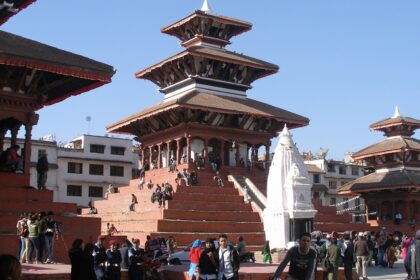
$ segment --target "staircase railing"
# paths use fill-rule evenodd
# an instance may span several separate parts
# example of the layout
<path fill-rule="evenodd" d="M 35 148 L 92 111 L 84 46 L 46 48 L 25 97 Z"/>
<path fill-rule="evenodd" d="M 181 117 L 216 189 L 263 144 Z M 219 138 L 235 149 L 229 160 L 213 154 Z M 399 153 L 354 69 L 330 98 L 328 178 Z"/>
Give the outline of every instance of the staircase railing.
<path fill-rule="evenodd" d="M 250 179 L 244 176 L 234 175 L 228 175 L 228 180 L 233 182 L 235 187 L 236 188 L 240 191 L 245 198 L 245 202 L 246 200 L 256 207 L 261 214 L 266 207 L 267 201 L 267 200 L 266 196 L 260 191 Z"/>

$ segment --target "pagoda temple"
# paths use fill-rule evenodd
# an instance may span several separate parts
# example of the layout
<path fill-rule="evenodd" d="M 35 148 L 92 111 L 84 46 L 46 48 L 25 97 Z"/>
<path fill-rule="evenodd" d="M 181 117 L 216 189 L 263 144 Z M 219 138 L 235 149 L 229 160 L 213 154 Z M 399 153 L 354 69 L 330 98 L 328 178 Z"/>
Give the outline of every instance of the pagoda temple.
<path fill-rule="evenodd" d="M 389 231 L 392 229 L 404 232 L 409 232 L 419 227 L 420 223 L 420 141 L 412 137 L 416 129 L 420 128 L 420 120 L 408 117 L 401 116 L 397 106 L 394 116 L 370 125 L 370 129 L 383 132 L 387 139 L 356 152 L 351 156 L 357 161 L 363 161 L 376 170 L 372 173 L 343 185 L 338 191 L 341 194 L 354 194 L 359 195 L 365 199 L 366 203 L 366 208 L 367 222 L 374 226 L 386 226 Z M 395 220 L 396 214 L 401 214 L 402 218 L 401 221 Z"/>
<path fill-rule="evenodd" d="M 112 66 L 72 53 L 0 30 L 0 153 L 6 152 L 5 136 L 9 133 L 11 146 L 16 144 L 19 131 L 23 127 L 25 135 L 22 149 L 23 173 L 15 173 L 5 166 L 0 166 L 0 186 L 2 194 L 0 201 L 0 252 L 15 255 L 18 250 L 16 231 L 16 223 L 20 213 L 25 213 L 45 211 L 54 211 L 56 220 L 62 223 L 61 230 L 66 233 L 61 242 L 56 242 L 55 261 L 68 262 L 66 243 L 70 244 L 75 238 L 81 238 L 92 243 L 100 232 L 100 219 L 91 217 L 87 218 L 76 217 L 77 204 L 68 203 L 59 203 L 53 202 L 53 190 L 36 190 L 34 186 L 30 187 L 30 167 L 37 164 L 31 160 L 32 128 L 38 123 L 39 115 L 35 112 L 46 106 L 60 102 L 72 96 L 77 95 L 111 82 L 114 71 Z M 0 2 L 0 25 L 27 6 L 35 0 L 10 0 Z"/>
<path fill-rule="evenodd" d="M 164 97 L 161 102 L 115 123 L 107 127 L 108 132 L 135 135 L 137 140 L 142 143 L 141 153 L 143 164 L 153 163 L 153 167 L 162 168 L 168 166 L 169 159 L 173 158 L 178 163 L 190 163 L 200 155 L 207 162 L 218 159 L 223 167 L 253 167 L 257 161 L 259 147 L 265 147 L 265 153 L 269 153 L 271 139 L 286 125 L 291 129 L 307 125 L 310 120 L 301 116 L 247 97 L 247 92 L 255 80 L 275 73 L 279 70 L 278 66 L 255 58 L 227 50 L 225 46 L 231 43 L 231 38 L 252 29 L 252 24 L 242 20 L 215 14 L 205 1 L 202 9 L 166 27 L 162 28 L 161 32 L 179 38 L 185 50 L 156 64 L 139 71 L 134 75 L 138 78 L 148 80 L 156 84 Z"/>

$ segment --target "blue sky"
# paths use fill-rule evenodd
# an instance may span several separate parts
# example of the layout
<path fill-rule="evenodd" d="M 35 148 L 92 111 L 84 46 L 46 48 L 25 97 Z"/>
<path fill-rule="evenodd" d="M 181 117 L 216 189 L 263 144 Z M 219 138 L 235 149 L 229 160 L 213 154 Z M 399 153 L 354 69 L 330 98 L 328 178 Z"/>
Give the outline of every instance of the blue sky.
<path fill-rule="evenodd" d="M 393 115 L 395 106 L 399 105 L 402 115 L 420 118 L 420 16 L 420 1 L 364 0 L 341 1 L 311 0 L 265 0 L 261 1 L 219 0 L 209 0 L 215 13 L 253 22 L 253 30 L 234 38 L 228 49 L 271 62 L 280 66 L 280 72 L 255 82 L 247 96 L 308 117 L 311 121 L 309 126 L 293 130 L 294 139 L 300 150 L 317 152 L 320 147 L 329 148 L 328 158 L 342 159 L 345 152 L 357 151 L 384 138 L 381 133 L 369 131 L 368 126 L 372 123 Z M 41 109 L 39 124 L 33 129 L 33 138 L 37 139 L 53 132 L 59 141 L 67 141 L 88 131 L 87 116 L 91 116 L 90 134 L 105 135 L 105 126 L 152 105 L 163 99 L 152 82 L 134 79 L 134 72 L 158 62 L 182 50 L 176 38 L 160 33 L 161 28 L 190 14 L 201 7 L 202 0 L 129 0 L 125 1 L 75 0 L 39 0 L 28 8 L 9 20 L 1 29 L 112 65 L 117 71 L 111 84 Z"/>

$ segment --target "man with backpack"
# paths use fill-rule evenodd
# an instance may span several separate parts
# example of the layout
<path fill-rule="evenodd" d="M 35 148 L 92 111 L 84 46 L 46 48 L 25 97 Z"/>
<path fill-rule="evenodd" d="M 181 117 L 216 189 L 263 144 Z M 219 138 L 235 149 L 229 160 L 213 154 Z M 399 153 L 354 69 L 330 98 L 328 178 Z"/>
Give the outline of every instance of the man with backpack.
<path fill-rule="evenodd" d="M 226 234 L 221 234 L 219 237 L 219 244 L 220 246 L 216 252 L 215 258 L 219 263 L 218 268 L 219 266 L 218 273 L 218 280 L 239 280 L 239 274 L 240 262 L 238 253 L 234 247 L 228 243 L 228 239 Z"/>

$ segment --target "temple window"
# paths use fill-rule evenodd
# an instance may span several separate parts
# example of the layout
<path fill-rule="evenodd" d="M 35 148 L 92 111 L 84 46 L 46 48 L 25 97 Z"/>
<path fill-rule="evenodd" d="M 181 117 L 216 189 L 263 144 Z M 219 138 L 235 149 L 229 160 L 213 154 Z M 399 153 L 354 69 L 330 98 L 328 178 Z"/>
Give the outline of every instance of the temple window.
<path fill-rule="evenodd" d="M 353 176 L 359 176 L 359 168 L 357 167 L 352 167 L 351 171 Z"/>
<path fill-rule="evenodd" d="M 313 183 L 320 183 L 320 175 L 318 174 L 313 174 Z"/>
<path fill-rule="evenodd" d="M 335 206 L 336 202 L 336 198 L 335 197 L 331 197 L 330 200 L 330 206 Z"/>

